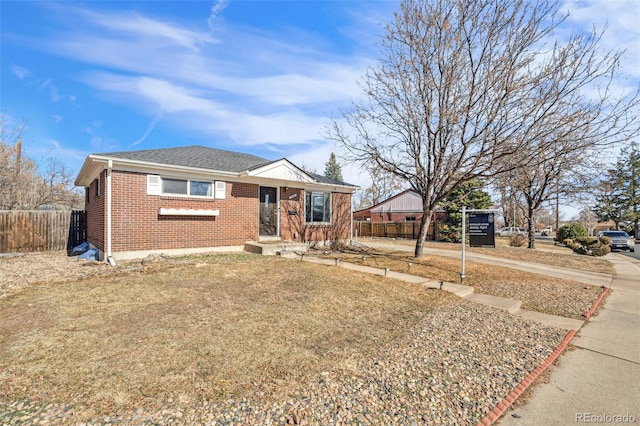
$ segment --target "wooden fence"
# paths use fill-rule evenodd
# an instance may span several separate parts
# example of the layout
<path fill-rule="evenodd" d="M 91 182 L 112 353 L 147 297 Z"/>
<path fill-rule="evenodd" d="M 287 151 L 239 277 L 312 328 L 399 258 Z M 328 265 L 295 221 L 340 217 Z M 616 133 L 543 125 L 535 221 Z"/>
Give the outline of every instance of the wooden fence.
<path fill-rule="evenodd" d="M 405 222 L 381 222 L 353 221 L 354 231 L 354 235 L 360 237 L 377 237 L 394 238 L 417 239 L 420 227 L 420 223 L 415 221 Z M 427 238 L 434 240 L 436 236 L 434 232 L 434 222 L 431 221 Z"/>
<path fill-rule="evenodd" d="M 85 240 L 85 215 L 84 211 L 52 210 L 18 210 L 14 211 L 0 211 L 0 253 L 52 251 L 68 250 L 81 242 Z"/>

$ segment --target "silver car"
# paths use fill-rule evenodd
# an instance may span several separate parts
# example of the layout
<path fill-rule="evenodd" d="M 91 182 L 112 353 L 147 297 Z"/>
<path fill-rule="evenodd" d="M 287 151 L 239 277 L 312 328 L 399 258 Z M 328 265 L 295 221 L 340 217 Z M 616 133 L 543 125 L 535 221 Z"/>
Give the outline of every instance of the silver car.
<path fill-rule="evenodd" d="M 603 236 L 606 236 L 611 239 L 611 249 L 629 250 L 631 252 L 635 252 L 635 239 L 631 238 L 625 231 L 616 231 L 610 230 L 608 231 L 602 231 L 598 233 L 598 239 Z"/>

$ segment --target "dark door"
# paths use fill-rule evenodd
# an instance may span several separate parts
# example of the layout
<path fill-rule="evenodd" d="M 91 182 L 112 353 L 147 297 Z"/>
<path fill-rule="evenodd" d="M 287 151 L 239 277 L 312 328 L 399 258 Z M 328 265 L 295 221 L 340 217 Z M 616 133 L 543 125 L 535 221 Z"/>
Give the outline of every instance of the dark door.
<path fill-rule="evenodd" d="M 259 236 L 277 236 L 278 229 L 277 224 L 278 219 L 277 202 L 277 189 L 272 187 L 260 187 L 260 200 L 259 213 L 260 217 L 259 222 Z"/>

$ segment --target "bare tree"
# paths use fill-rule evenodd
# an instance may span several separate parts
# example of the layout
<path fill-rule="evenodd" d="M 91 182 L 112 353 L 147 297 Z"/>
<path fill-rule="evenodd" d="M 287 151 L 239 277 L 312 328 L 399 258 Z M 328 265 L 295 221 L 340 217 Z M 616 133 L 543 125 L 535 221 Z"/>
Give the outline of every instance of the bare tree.
<path fill-rule="evenodd" d="M 82 196 L 72 189 L 72 177 L 66 165 L 55 158 L 49 158 L 43 166 L 47 167 L 41 174 L 34 161 L 24 154 L 21 140 L 25 126 L 21 124 L 9 129 L 3 117 L 0 117 L 0 210 L 38 209 L 48 205 L 62 206 L 72 208 L 82 208 Z"/>
<path fill-rule="evenodd" d="M 398 176 L 387 172 L 377 167 L 374 163 L 365 165 L 365 169 L 369 175 L 371 181 L 370 185 L 363 188 L 360 192 L 360 197 L 358 205 L 358 209 L 364 209 L 379 203 L 402 191 L 406 185 Z"/>
<path fill-rule="evenodd" d="M 588 156 L 588 149 L 595 143 L 580 140 L 556 138 L 556 143 L 549 146 L 548 150 L 537 161 L 529 162 L 524 158 L 532 154 L 528 149 L 522 150 L 513 156 L 519 164 L 525 164 L 522 168 L 510 171 L 499 176 L 494 182 L 503 192 L 510 192 L 516 200 L 522 200 L 522 210 L 528 233 L 528 248 L 535 249 L 535 229 L 536 225 L 535 216 L 544 203 L 555 199 L 559 196 L 572 196 L 580 193 L 587 189 L 594 180 L 595 176 L 593 165 Z"/>
<path fill-rule="evenodd" d="M 637 117 L 624 115 L 637 102 L 637 94 L 630 99 L 612 101 L 608 86 L 615 76 L 620 53 L 600 54 L 597 33 L 586 36 L 575 35 L 565 44 L 546 45 L 564 17 L 558 16 L 559 2 L 543 0 L 532 3 L 519 0 L 436 0 L 430 1 L 404 0 L 393 21 L 386 26 L 386 34 L 381 42 L 379 63 L 365 74 L 361 86 L 365 98 L 343 113 L 345 125 L 334 119 L 328 134 L 345 148 L 347 159 L 360 164 L 373 163 L 382 170 L 400 177 L 422 196 L 424 212 L 414 256 L 420 257 L 433 211 L 439 203 L 461 185 L 476 178 L 494 176 L 532 164 L 557 143 L 556 125 L 561 123 L 563 140 L 570 139 L 577 130 L 591 129 L 588 139 L 593 142 L 602 124 L 636 125 Z M 599 100 L 592 101 L 582 95 L 582 89 L 602 81 L 604 89 Z M 521 157 L 513 156 L 526 148 L 530 155 Z M 609 140 L 611 135 L 601 131 L 602 140 Z"/>

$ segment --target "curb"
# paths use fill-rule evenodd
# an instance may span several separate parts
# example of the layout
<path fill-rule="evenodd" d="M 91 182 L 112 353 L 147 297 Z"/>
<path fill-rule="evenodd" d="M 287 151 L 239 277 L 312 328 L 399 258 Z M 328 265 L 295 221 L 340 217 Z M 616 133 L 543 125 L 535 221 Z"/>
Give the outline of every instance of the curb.
<path fill-rule="evenodd" d="M 540 366 L 535 369 L 526 377 L 504 398 L 480 421 L 475 426 L 486 426 L 491 425 L 503 415 L 511 404 L 530 386 L 532 382 L 554 362 L 563 351 L 571 340 L 576 335 L 576 330 L 570 330 L 562 341 L 558 346 L 545 360 Z"/>
<path fill-rule="evenodd" d="M 586 312 L 582 315 L 586 318 L 589 319 L 595 312 L 598 306 L 606 294 L 610 291 L 610 287 L 603 287 L 603 290 L 591 308 Z"/>

